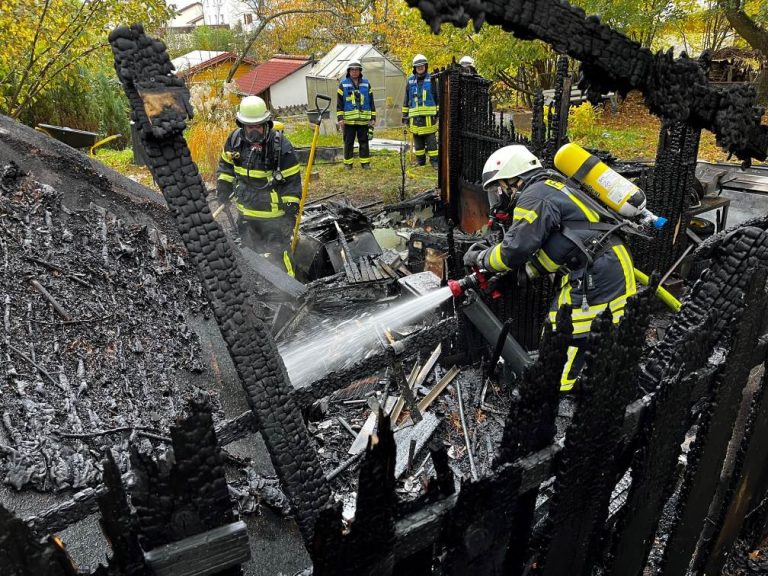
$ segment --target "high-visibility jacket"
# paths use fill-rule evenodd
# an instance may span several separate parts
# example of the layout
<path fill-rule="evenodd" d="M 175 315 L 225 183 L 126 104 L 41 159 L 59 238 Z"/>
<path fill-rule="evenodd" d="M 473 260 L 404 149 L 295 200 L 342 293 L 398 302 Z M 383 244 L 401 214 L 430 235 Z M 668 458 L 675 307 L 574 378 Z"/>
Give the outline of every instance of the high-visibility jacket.
<path fill-rule="evenodd" d="M 361 75 L 356 86 L 352 79 L 348 75 L 340 81 L 337 93 L 337 120 L 343 120 L 346 124 L 353 125 L 366 125 L 372 120 L 376 119 L 375 103 L 372 90 L 369 82 Z"/>
<path fill-rule="evenodd" d="M 265 143 L 252 143 L 247 141 L 240 127 L 232 132 L 225 143 L 220 159 L 217 172 L 217 191 L 229 194 L 234 191 L 236 195 L 236 205 L 241 215 L 247 219 L 270 219 L 284 216 L 286 205 L 289 205 L 293 213 L 301 198 L 301 181 L 300 166 L 291 142 L 280 131 L 271 130 Z"/>
<path fill-rule="evenodd" d="M 594 319 L 607 308 L 611 311 L 614 323 L 618 323 L 623 316 L 627 299 L 637 292 L 631 255 L 618 236 L 589 226 L 600 222 L 600 215 L 586 205 L 560 180 L 555 180 L 553 172 L 542 170 L 530 177 L 521 191 L 513 212 L 512 221 L 501 243 L 495 245 L 486 252 L 483 264 L 488 270 L 503 271 L 524 266 L 530 277 L 560 271 L 564 272 L 559 291 L 550 308 L 549 319 L 555 328 L 557 311 L 564 304 L 572 304 L 573 337 L 586 336 Z M 593 239 L 604 239 L 596 250 L 587 250 L 588 258 L 583 249 L 591 246 Z"/>
<path fill-rule="evenodd" d="M 438 98 L 436 85 L 426 71 L 423 75 L 411 74 L 407 80 L 402 111 L 404 121 L 408 118 L 410 129 L 413 133 L 419 135 L 430 134 L 437 131 Z"/>

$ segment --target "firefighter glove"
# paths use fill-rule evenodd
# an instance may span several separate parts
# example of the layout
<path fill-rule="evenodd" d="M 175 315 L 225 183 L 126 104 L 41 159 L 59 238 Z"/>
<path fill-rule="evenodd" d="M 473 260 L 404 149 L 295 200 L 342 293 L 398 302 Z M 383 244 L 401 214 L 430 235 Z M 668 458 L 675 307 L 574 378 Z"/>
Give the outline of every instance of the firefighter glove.
<path fill-rule="evenodd" d="M 484 241 L 474 243 L 465 253 L 463 260 L 464 265 L 469 268 L 484 268 L 485 256 L 489 248 L 488 244 Z"/>
<path fill-rule="evenodd" d="M 232 184 L 221 180 L 217 181 L 216 199 L 219 204 L 224 204 L 230 202 L 230 197 L 232 193 Z"/>

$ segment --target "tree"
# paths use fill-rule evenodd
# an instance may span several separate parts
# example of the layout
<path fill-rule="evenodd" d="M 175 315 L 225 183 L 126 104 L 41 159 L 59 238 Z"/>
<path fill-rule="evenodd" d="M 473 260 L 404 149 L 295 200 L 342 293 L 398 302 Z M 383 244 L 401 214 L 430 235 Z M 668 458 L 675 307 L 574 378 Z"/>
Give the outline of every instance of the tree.
<path fill-rule="evenodd" d="M 70 74 L 74 74 L 77 66 L 84 65 L 98 52 L 111 53 L 106 35 L 115 24 L 126 22 L 143 22 L 149 29 L 168 20 L 172 13 L 163 0 L 3 0 L 0 4 L 0 43 L 3 47 L 0 53 L 0 112 L 16 119 L 47 92 L 55 82 Z"/>
<path fill-rule="evenodd" d="M 752 3 L 741 0 L 719 0 L 719 5 L 734 30 L 746 41 L 749 46 L 760 53 L 764 61 L 768 60 L 768 31 L 765 27 L 767 17 L 765 4 L 761 3 Z M 758 94 L 758 99 L 762 102 L 768 101 L 768 67 L 764 66 L 756 82 Z M 749 15 L 747 10 L 754 9 L 754 17 Z"/>
<path fill-rule="evenodd" d="M 312 15 L 316 23 L 318 14 L 333 15 L 333 10 L 322 6 L 311 0 L 245 0 L 245 4 L 253 11 L 255 24 L 254 28 L 246 32 L 245 40 L 243 49 L 231 66 L 224 83 L 227 84 L 231 82 L 244 58 L 248 56 L 257 40 L 259 40 L 263 32 L 274 25 L 279 29 L 288 28 L 282 25 L 281 19 L 296 15 Z"/>

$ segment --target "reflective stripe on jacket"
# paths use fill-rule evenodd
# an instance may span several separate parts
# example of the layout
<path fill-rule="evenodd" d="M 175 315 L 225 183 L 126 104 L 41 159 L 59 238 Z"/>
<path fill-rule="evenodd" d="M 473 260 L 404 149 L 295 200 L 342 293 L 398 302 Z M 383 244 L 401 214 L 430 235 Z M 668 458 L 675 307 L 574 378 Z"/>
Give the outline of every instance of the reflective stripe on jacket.
<path fill-rule="evenodd" d="M 604 234 L 575 224 L 588 222 L 595 223 L 600 221 L 599 215 L 587 206 L 562 182 L 547 178 L 551 175 L 542 169 L 538 180 L 534 174 L 521 192 L 513 213 L 513 221 L 500 244 L 493 246 L 486 254 L 484 265 L 490 270 L 504 271 L 523 266 L 533 275 L 551 273 L 566 267 L 559 293 L 551 305 L 550 319 L 554 327 L 557 310 L 566 302 L 573 306 L 574 336 L 590 332 L 592 320 L 607 307 L 611 312 L 615 323 L 623 316 L 627 298 L 637 293 L 631 255 L 617 235 L 611 234 L 604 250 L 597 254 L 589 267 L 586 257 L 576 244 L 564 235 L 563 229 L 572 223 L 571 233 L 576 235 L 585 244 L 597 235 Z"/>
<path fill-rule="evenodd" d="M 341 80 L 337 92 L 337 120 L 344 120 L 345 124 L 356 125 L 366 125 L 371 120 L 376 118 L 375 104 L 371 87 L 367 79 L 360 77 L 357 87 L 349 76 L 348 76 Z"/>
<path fill-rule="evenodd" d="M 419 116 L 436 116 L 438 111 L 436 85 L 432 83 L 430 75 L 426 73 L 421 76 L 413 74 L 407 80 L 405 91 L 405 95 L 402 112 L 404 117 L 413 118 Z"/>
<path fill-rule="evenodd" d="M 271 130 L 265 143 L 251 143 L 246 140 L 240 128 L 232 132 L 225 143 L 220 159 L 217 171 L 217 187 L 236 193 L 236 205 L 242 216 L 251 219 L 265 219 L 278 218 L 285 215 L 284 204 L 300 202 L 301 193 L 301 168 L 291 143 L 281 132 Z M 283 180 L 274 179 L 278 168 Z"/>

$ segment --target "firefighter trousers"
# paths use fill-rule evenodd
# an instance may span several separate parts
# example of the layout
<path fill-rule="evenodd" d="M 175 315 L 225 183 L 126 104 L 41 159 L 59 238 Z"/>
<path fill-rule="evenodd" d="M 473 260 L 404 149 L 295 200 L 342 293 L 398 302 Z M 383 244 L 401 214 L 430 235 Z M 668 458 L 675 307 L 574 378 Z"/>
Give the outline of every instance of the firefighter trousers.
<path fill-rule="evenodd" d="M 238 219 L 238 230 L 243 246 L 263 255 L 271 262 L 282 269 L 286 270 L 289 275 L 294 276 L 294 272 L 290 252 L 291 238 L 295 219 L 287 215 L 278 218 L 268 219 L 256 219 L 244 218 L 241 214 Z"/>
<path fill-rule="evenodd" d="M 355 125 L 345 124 L 343 132 L 344 152 L 344 165 L 352 165 L 353 161 L 355 137 L 359 144 L 359 156 L 361 164 L 368 164 L 370 160 L 368 133 L 368 125 Z"/>

